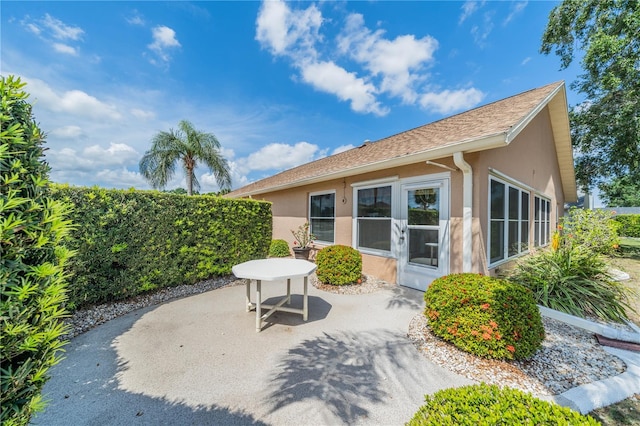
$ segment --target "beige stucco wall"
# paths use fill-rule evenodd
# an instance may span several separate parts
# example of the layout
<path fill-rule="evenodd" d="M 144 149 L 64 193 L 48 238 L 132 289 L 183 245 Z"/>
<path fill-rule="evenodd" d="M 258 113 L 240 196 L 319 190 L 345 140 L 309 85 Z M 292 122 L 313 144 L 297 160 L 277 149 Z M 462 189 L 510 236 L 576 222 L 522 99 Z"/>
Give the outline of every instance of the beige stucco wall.
<path fill-rule="evenodd" d="M 534 189 L 551 200 L 551 228 L 556 227 L 556 216 L 562 215 L 564 202 L 559 171 L 548 113 L 546 108 L 507 146 L 487 151 L 465 154 L 465 160 L 473 167 L 473 248 L 472 271 L 492 274 L 487 268 L 487 243 L 486 234 L 488 226 L 488 185 L 490 170 L 494 170 Z M 335 244 L 352 245 L 353 184 L 378 179 L 397 177 L 401 179 L 411 177 L 449 172 L 445 169 L 421 162 L 401 167 L 393 168 L 288 190 L 269 193 L 254 198 L 267 200 L 273 202 L 273 238 L 282 238 L 292 244 L 293 238 L 290 231 L 307 221 L 309 211 L 309 194 L 326 191 L 336 191 L 336 215 Z M 450 272 L 462 272 L 462 213 L 463 193 L 462 189 L 463 175 L 460 171 L 450 172 Z M 396 259 L 365 254 L 362 259 L 364 272 L 392 282 L 396 282 Z M 453 158 L 433 159 L 439 163 L 455 168 Z M 316 244 L 317 249 L 324 247 Z"/>

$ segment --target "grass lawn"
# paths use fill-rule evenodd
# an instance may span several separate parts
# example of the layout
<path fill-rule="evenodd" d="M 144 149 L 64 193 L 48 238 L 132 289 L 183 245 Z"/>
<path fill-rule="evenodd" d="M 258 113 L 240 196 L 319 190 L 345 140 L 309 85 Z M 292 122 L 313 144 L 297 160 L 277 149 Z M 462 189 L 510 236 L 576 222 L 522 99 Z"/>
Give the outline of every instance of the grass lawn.
<path fill-rule="evenodd" d="M 635 307 L 640 311 L 640 268 L 640 239 L 621 238 L 621 253 L 619 256 L 610 258 L 610 263 L 616 268 L 627 272 L 631 277 L 631 279 L 622 283 L 630 290 L 630 305 Z M 640 393 L 636 395 L 613 405 L 596 410 L 590 413 L 590 414 L 606 426 L 621 425 L 640 426 Z M 640 326 L 640 312 L 627 311 L 629 318 L 636 324 Z"/>

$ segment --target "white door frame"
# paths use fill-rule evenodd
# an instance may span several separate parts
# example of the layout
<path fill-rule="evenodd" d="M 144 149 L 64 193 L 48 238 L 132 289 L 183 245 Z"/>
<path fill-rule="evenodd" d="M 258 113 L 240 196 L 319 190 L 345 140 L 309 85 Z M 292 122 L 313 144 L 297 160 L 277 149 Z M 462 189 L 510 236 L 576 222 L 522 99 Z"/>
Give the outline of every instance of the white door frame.
<path fill-rule="evenodd" d="M 393 234 L 395 238 L 397 261 L 397 278 L 398 284 L 424 291 L 433 279 L 449 274 L 450 258 L 450 231 L 449 227 L 450 219 L 450 173 L 447 172 L 404 179 L 399 181 L 400 195 L 398 199 L 399 205 L 397 210 L 398 214 Z M 413 189 L 430 188 L 440 188 L 439 195 L 440 199 L 439 206 L 440 213 L 438 230 L 439 234 L 439 243 L 438 266 L 422 265 L 409 262 L 408 255 L 408 192 Z"/>

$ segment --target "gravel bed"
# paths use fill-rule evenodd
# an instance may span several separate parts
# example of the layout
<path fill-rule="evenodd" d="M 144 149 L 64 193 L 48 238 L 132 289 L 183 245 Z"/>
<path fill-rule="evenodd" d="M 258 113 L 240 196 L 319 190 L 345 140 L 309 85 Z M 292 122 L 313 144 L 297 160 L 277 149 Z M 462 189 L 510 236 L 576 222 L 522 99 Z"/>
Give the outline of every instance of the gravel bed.
<path fill-rule="evenodd" d="M 435 363 L 473 380 L 513 387 L 540 395 L 552 395 L 559 394 L 573 387 L 620 374 L 627 368 L 622 361 L 603 350 L 593 334 L 579 328 L 551 319 L 543 317 L 546 334 L 542 349 L 527 361 L 503 361 L 480 358 L 464 352 L 432 334 L 427 325 L 427 321 L 423 314 L 416 314 L 410 322 L 408 336 L 425 356 Z M 141 295 L 129 300 L 99 305 L 78 311 L 65 321 L 70 327 L 66 338 L 72 338 L 110 320 L 141 308 L 158 304 L 174 299 L 234 285 L 243 285 L 247 281 L 231 275 L 208 280 L 192 285 L 185 285 L 162 289 L 157 292 Z M 365 294 L 396 287 L 372 276 L 363 275 L 362 284 L 335 286 L 319 283 L 315 274 L 310 277 L 311 284 L 322 291 L 349 295 Z"/>
<path fill-rule="evenodd" d="M 487 383 L 513 387 L 539 395 L 557 395 L 577 386 L 618 375 L 625 371 L 626 367 L 623 361 L 605 351 L 591 332 L 548 318 L 542 318 L 546 333 L 542 346 L 528 361 L 508 361 L 494 360 L 477 357 L 460 350 L 431 333 L 424 315 L 418 314 L 410 322 L 408 336 L 425 356 L 432 361 L 470 379 Z"/>

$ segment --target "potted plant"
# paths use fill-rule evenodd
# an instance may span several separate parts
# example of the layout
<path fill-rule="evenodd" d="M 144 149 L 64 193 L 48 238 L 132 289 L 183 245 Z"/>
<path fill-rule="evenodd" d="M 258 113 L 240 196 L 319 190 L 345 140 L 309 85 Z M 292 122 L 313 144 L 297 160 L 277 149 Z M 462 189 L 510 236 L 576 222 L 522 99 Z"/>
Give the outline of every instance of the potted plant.
<path fill-rule="evenodd" d="M 311 248 L 309 245 L 312 243 L 315 238 L 313 234 L 310 233 L 310 226 L 309 222 L 305 222 L 303 225 L 299 226 L 297 230 L 290 230 L 295 239 L 293 245 L 294 245 L 293 249 L 294 255 L 296 259 L 308 259 Z"/>

